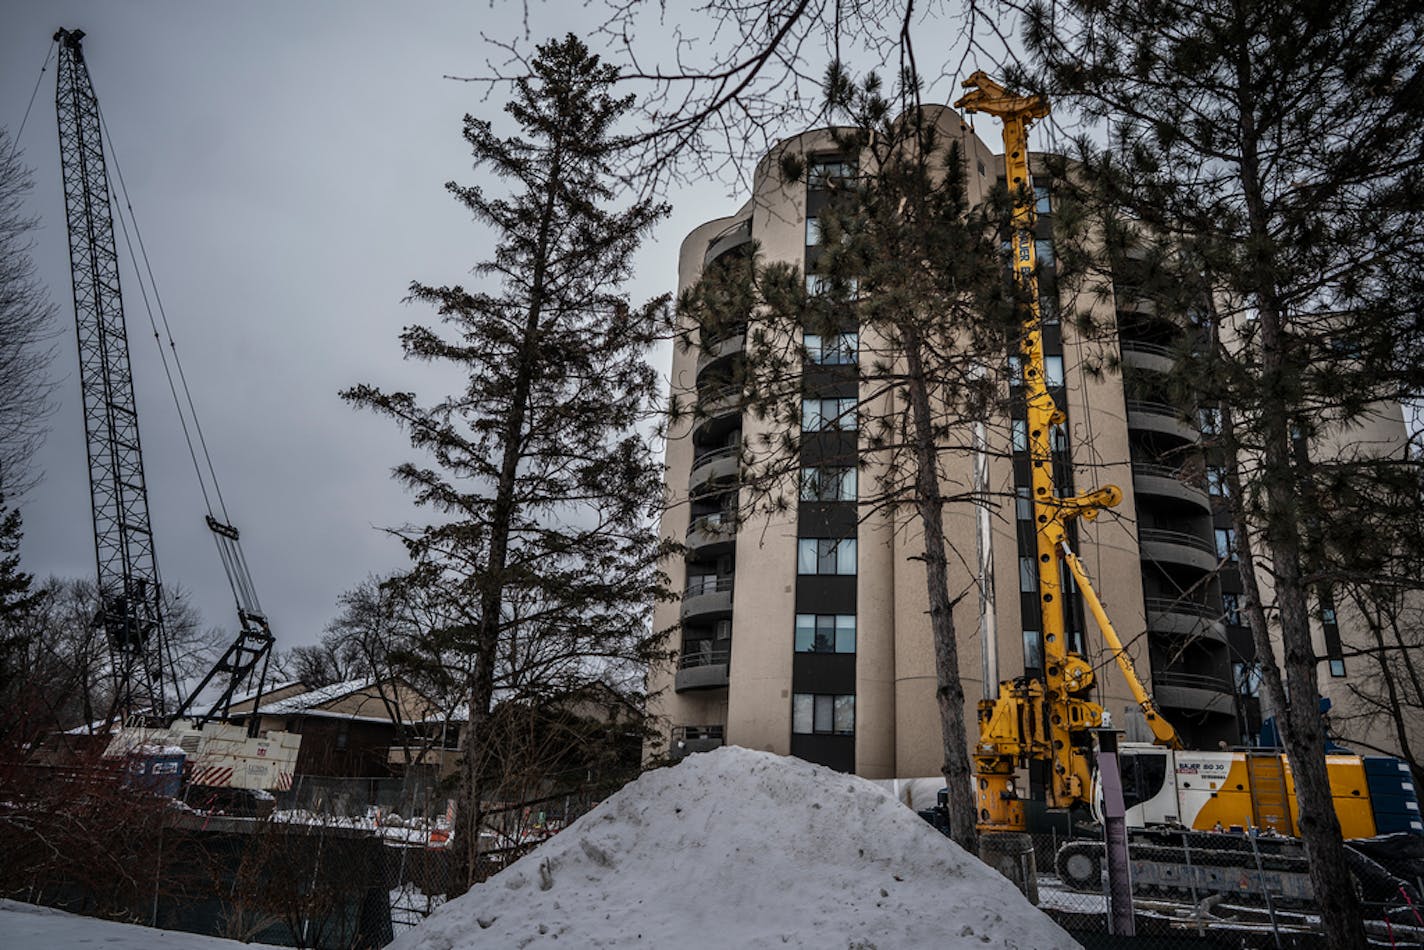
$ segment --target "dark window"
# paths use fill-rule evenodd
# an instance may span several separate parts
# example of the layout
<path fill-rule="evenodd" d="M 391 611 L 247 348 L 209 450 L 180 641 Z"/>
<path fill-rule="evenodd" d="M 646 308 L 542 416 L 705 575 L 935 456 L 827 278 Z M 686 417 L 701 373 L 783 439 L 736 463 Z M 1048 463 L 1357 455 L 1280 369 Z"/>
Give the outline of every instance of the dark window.
<path fill-rule="evenodd" d="M 1259 664 L 1242 662 L 1233 662 L 1233 674 L 1235 689 L 1238 695 L 1250 697 L 1258 697 L 1262 676 Z"/>
<path fill-rule="evenodd" d="M 1229 497 L 1226 469 L 1218 466 L 1207 466 L 1206 471 L 1209 493 L 1213 496 L 1223 498 Z"/>
<path fill-rule="evenodd" d="M 856 575 L 856 539 L 798 538 L 798 574 L 807 575 L 817 574 L 826 575 Z"/>
<path fill-rule="evenodd" d="M 810 363 L 825 365 L 847 365 L 857 363 L 858 334 L 853 332 L 827 335 L 805 334 L 804 341 Z"/>
<path fill-rule="evenodd" d="M 812 158 L 808 164 L 807 177 L 808 187 L 815 189 L 823 189 L 832 183 L 837 183 L 856 176 L 856 167 L 841 157 Z"/>
<path fill-rule="evenodd" d="M 1218 558 L 1228 561 L 1237 561 L 1236 555 L 1234 529 L 1230 528 L 1215 528 L 1215 545 Z"/>
<path fill-rule="evenodd" d="M 1222 593 L 1222 606 L 1223 622 L 1229 625 L 1239 626 L 1242 622 L 1240 612 L 1239 595 L 1235 593 Z"/>
<path fill-rule="evenodd" d="M 1129 808 L 1153 798 L 1162 790 L 1166 776 L 1166 755 L 1161 753 L 1135 752 L 1121 753 L 1119 758 L 1122 774 L 1124 806 Z"/>
<path fill-rule="evenodd" d="M 345 751 L 348 747 L 350 723 L 346 720 L 341 720 L 338 725 L 338 729 L 335 738 L 334 747 L 336 751 Z"/>
<path fill-rule="evenodd" d="M 1050 194 L 1049 188 L 1045 185 L 1036 185 L 1034 186 L 1035 206 L 1035 212 L 1039 214 L 1050 214 L 1052 210 Z"/>
<path fill-rule="evenodd" d="M 818 431 L 853 430 L 857 429 L 857 420 L 856 409 L 858 400 L 854 397 L 821 399 L 813 398 L 803 399 L 802 429 L 808 432 Z"/>
<path fill-rule="evenodd" d="M 795 620 L 795 652 L 838 653 L 854 653 L 856 648 L 856 619 L 854 615 L 833 615 L 797 614 Z"/>
<path fill-rule="evenodd" d="M 1041 668 L 1043 664 L 1042 636 L 1039 630 L 1023 630 L 1024 662 L 1026 668 Z"/>
<path fill-rule="evenodd" d="M 854 467 L 806 467 L 801 470 L 800 501 L 855 501 L 857 497 L 857 473 Z"/>
<path fill-rule="evenodd" d="M 799 734 L 854 735 L 854 694 L 839 695 L 796 693 L 793 697 L 793 714 L 792 733 Z"/>

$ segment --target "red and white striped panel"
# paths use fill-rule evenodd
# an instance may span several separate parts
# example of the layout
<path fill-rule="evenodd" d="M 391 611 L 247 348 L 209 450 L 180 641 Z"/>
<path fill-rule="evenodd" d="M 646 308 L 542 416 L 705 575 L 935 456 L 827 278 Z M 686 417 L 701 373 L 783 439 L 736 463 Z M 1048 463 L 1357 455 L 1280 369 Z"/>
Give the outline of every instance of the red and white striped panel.
<path fill-rule="evenodd" d="M 290 791 L 293 781 L 293 773 L 289 772 L 279 772 L 278 779 L 276 785 L 276 789 L 282 791 Z"/>
<path fill-rule="evenodd" d="M 210 766 L 195 768 L 190 780 L 190 784 L 209 787 L 230 787 L 234 772 L 234 767 L 226 767 Z"/>

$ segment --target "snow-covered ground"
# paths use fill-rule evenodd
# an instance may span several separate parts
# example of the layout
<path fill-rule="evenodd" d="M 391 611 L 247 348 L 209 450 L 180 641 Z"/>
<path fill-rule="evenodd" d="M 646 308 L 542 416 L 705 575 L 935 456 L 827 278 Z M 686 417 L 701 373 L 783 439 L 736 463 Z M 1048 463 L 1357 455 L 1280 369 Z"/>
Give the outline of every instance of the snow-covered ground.
<path fill-rule="evenodd" d="M 0 899 L 0 946 L 7 950 L 67 950 L 71 948 L 102 948 L 106 950 L 255 950 L 271 945 L 246 944 L 224 939 L 176 931 L 168 931 L 74 915 L 53 909 Z"/>
<path fill-rule="evenodd" d="M 391 950 L 453 950 L 504 947 L 840 948 L 866 950 L 905 948 L 1054 950 L 1078 945 L 1003 878 L 938 833 L 895 799 L 863 780 L 790 758 L 728 746 L 644 775 L 528 855 L 471 892 L 438 908 L 428 920 L 397 938 Z"/>

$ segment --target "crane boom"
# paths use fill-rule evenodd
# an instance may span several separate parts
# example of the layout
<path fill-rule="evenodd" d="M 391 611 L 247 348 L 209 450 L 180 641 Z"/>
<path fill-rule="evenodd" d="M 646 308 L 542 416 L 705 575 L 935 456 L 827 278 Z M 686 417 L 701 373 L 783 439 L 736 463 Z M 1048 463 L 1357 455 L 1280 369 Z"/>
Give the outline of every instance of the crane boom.
<path fill-rule="evenodd" d="M 139 713 L 161 716 L 167 711 L 166 637 L 159 576 L 149 515 L 107 174 L 101 139 L 101 117 L 81 47 L 82 31 L 59 30 L 54 38 L 59 44 L 56 105 L 76 323 L 97 566 L 99 609 L 97 623 L 107 636 L 116 669 L 115 707 L 109 715 Z"/>
<path fill-rule="evenodd" d="M 237 691 L 246 684 L 259 701 L 274 638 L 256 595 L 235 527 L 209 513 L 207 518 L 237 603 L 240 632 L 202 681 L 184 700 L 169 660 L 160 582 L 149 513 L 124 312 L 109 179 L 105 161 L 102 119 L 83 53 L 83 31 L 60 29 L 53 36 L 59 47 L 56 100 L 79 353 L 99 585 L 99 626 L 106 632 L 114 662 L 115 704 L 108 719 L 139 714 L 156 720 L 172 720 L 193 710 L 201 693 L 216 682 L 222 690 L 205 713 L 195 717 L 199 723 L 227 716 Z M 202 437 L 189 396 L 192 423 Z M 216 475 L 209 469 L 216 495 Z"/>
<path fill-rule="evenodd" d="M 979 70 L 962 84 L 971 90 L 955 103 L 956 108 L 998 116 L 1003 123 L 1004 156 L 1007 184 L 1014 197 L 1011 250 L 1013 275 L 1022 309 L 1022 364 L 1043 643 L 1044 667 L 1042 680 L 1001 681 L 997 697 L 980 702 L 980 738 L 974 753 L 980 829 L 1010 833 L 1026 829 L 1026 816 L 1013 784 L 1017 765 L 1031 759 L 1050 763 L 1046 797 L 1050 807 L 1064 808 L 1090 800 L 1092 781 L 1090 730 L 1103 724 L 1103 708 L 1087 697 L 1095 679 L 1091 665 L 1069 646 L 1062 588 L 1065 564 L 1074 576 L 1121 667 L 1161 743 L 1177 744 L 1171 726 L 1155 712 L 1083 569 L 1068 547 L 1067 525 L 1075 518 L 1093 520 L 1101 510 L 1118 505 L 1123 493 L 1113 484 L 1079 495 L 1061 496 L 1055 486 L 1052 431 L 1067 419 L 1048 392 L 1038 291 L 1034 206 L 1027 133 L 1032 121 L 1049 115 L 1049 103 L 1041 96 L 1016 96 Z"/>

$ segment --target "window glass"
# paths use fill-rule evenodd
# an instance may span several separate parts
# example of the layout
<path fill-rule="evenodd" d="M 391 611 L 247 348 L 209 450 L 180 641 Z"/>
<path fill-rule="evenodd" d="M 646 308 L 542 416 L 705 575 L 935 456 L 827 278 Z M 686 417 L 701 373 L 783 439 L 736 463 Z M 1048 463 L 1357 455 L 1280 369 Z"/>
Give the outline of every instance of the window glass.
<path fill-rule="evenodd" d="M 1333 677 L 1344 677 L 1346 674 L 1345 664 L 1343 659 L 1331 659 L 1329 662 L 1330 675 Z"/>
<path fill-rule="evenodd" d="M 1017 487 L 1015 503 L 1017 520 L 1033 521 L 1033 506 L 1030 488 L 1026 486 Z"/>
<path fill-rule="evenodd" d="M 1214 435 L 1219 433 L 1221 416 L 1219 407 L 1205 407 L 1198 410 L 1198 423 L 1201 432 L 1206 435 Z"/>
<path fill-rule="evenodd" d="M 1043 664 L 1042 645 L 1042 638 L 1040 632 L 1036 630 L 1023 630 L 1023 638 L 1025 667 L 1041 668 Z"/>
<path fill-rule="evenodd" d="M 816 733 L 829 733 L 833 731 L 834 719 L 834 697 L 830 695 L 818 695 L 814 695 L 814 721 L 813 728 Z"/>
<path fill-rule="evenodd" d="M 1325 605 L 1321 607 L 1321 619 L 1324 624 L 1337 624 L 1337 620 L 1335 608 L 1330 605 Z"/>
<path fill-rule="evenodd" d="M 1151 799 L 1160 792 L 1165 782 L 1167 757 L 1165 753 L 1151 752 L 1130 752 L 1123 754 L 1124 806 L 1129 807 Z"/>
<path fill-rule="evenodd" d="M 823 427 L 823 420 L 821 414 L 821 400 L 815 399 L 803 399 L 802 427 L 804 431 L 820 431 Z"/>
<path fill-rule="evenodd" d="M 851 695 L 839 695 L 834 697 L 834 732 L 839 735 L 854 735 L 854 711 L 855 697 Z"/>
<path fill-rule="evenodd" d="M 857 544 L 855 539 L 845 539 L 837 542 L 836 573 L 842 575 L 855 575 L 857 567 Z"/>
<path fill-rule="evenodd" d="M 818 573 L 818 539 L 803 539 L 798 539 L 798 574 L 808 575 Z"/>
<path fill-rule="evenodd" d="M 798 693 L 793 695 L 793 717 L 792 732 L 799 734 L 809 734 L 813 732 L 813 716 L 814 698 L 813 694 Z"/>
<path fill-rule="evenodd" d="M 813 159 L 808 164 L 807 179 L 809 188 L 825 188 L 827 184 L 836 180 L 855 177 L 856 171 L 854 166 L 843 158 L 833 157 L 834 158 Z"/>
<path fill-rule="evenodd" d="M 1045 385 L 1051 388 L 1064 386 L 1064 364 L 1062 356 L 1050 355 L 1045 357 Z"/>
<path fill-rule="evenodd" d="M 1063 452 L 1067 450 L 1067 435 L 1066 428 L 1062 423 L 1050 425 L 1050 447 L 1052 451 L 1059 452 Z"/>
<path fill-rule="evenodd" d="M 1036 592 L 1038 586 L 1037 563 L 1034 557 L 1019 557 L 1020 573 L 1020 592 L 1031 593 Z"/>
<path fill-rule="evenodd" d="M 1046 185 L 1042 185 L 1034 184 L 1035 208 L 1035 212 L 1039 214 L 1051 214 L 1051 201 L 1049 189 Z"/>
<path fill-rule="evenodd" d="M 823 653 L 834 652 L 835 628 L 835 617 L 831 615 L 816 615 L 816 634 L 814 644 L 814 651 Z"/>
<path fill-rule="evenodd" d="M 854 575 L 856 571 L 856 539 L 798 538 L 798 574 L 845 575 Z"/>
<path fill-rule="evenodd" d="M 815 246 L 821 244 L 822 240 L 822 234 L 819 219 L 815 217 L 806 217 L 805 242 L 807 246 Z"/>
<path fill-rule="evenodd" d="M 1028 451 L 1028 441 L 1027 424 L 1026 420 L 1020 419 L 1014 419 L 1011 423 L 1011 432 L 1012 450 L 1016 452 L 1024 452 Z"/>
<path fill-rule="evenodd" d="M 1058 325 L 1060 321 L 1058 300 L 1054 294 L 1041 292 L 1039 298 L 1040 317 L 1043 324 L 1047 326 Z"/>
<path fill-rule="evenodd" d="M 804 501 L 856 501 L 856 469 L 849 467 L 808 467 L 801 470 L 800 499 Z"/>
<path fill-rule="evenodd" d="M 1222 593 L 1222 602 L 1223 621 L 1229 625 L 1241 625 L 1241 618 L 1239 606 L 1239 595 L 1235 593 Z"/>
<path fill-rule="evenodd" d="M 1234 540 L 1234 529 L 1228 528 L 1215 528 L 1216 553 L 1218 558 L 1229 561 L 1236 560 Z"/>
<path fill-rule="evenodd" d="M 803 338 L 804 346 L 807 352 L 807 360 L 811 363 L 819 364 L 824 362 L 823 351 L 822 336 L 815 334 L 804 334 Z"/>
<path fill-rule="evenodd" d="M 1010 386 L 1017 387 L 1023 385 L 1022 357 L 1018 355 L 1010 355 L 1007 359 L 1007 368 Z"/>
<path fill-rule="evenodd" d="M 856 649 L 856 619 L 854 615 L 835 615 L 835 653 L 854 653 Z"/>
<path fill-rule="evenodd" d="M 1040 239 L 1035 241 L 1035 253 L 1038 266 L 1044 268 L 1050 268 L 1054 266 L 1055 262 L 1054 248 L 1052 240 Z"/>
<path fill-rule="evenodd" d="M 1229 490 L 1226 478 L 1226 470 L 1218 466 L 1207 466 L 1206 471 L 1209 494 L 1216 497 L 1225 498 L 1229 497 Z"/>
<path fill-rule="evenodd" d="M 1240 695 L 1250 697 L 1258 696 L 1262 676 L 1259 666 L 1253 663 L 1239 662 L 1233 662 L 1233 668 L 1234 680 L 1236 692 Z"/>
<path fill-rule="evenodd" d="M 794 648 L 796 652 L 811 652 L 815 649 L 816 617 L 811 614 L 797 614 L 795 620 L 795 633 Z"/>

